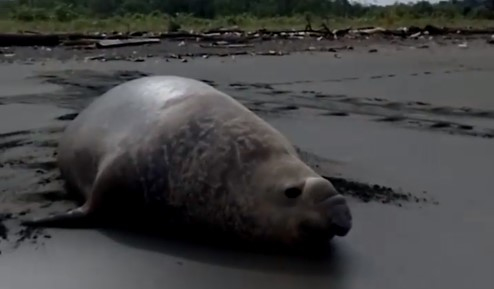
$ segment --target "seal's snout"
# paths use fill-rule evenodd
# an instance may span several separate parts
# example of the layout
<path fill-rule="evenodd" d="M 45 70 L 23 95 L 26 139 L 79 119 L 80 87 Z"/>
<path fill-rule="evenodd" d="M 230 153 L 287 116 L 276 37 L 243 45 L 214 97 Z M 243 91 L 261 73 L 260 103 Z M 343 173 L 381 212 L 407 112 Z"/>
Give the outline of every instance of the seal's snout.
<path fill-rule="evenodd" d="M 329 228 L 332 233 L 337 236 L 344 236 L 348 234 L 352 227 L 352 216 L 349 208 L 345 198 L 341 195 L 336 195 L 329 198 L 322 202 L 322 206 L 324 210 L 328 215 L 329 219 Z"/>
<path fill-rule="evenodd" d="M 309 223 L 301 225 L 304 232 L 310 231 L 314 232 L 316 231 L 333 236 L 344 236 L 348 234 L 352 227 L 352 216 L 345 197 L 340 194 L 328 180 L 320 177 L 312 177 L 305 180 L 303 188 L 303 192 L 301 196 L 305 199 L 306 203 L 314 207 L 321 215 L 320 223 Z M 317 231 L 315 227 L 319 228 Z"/>

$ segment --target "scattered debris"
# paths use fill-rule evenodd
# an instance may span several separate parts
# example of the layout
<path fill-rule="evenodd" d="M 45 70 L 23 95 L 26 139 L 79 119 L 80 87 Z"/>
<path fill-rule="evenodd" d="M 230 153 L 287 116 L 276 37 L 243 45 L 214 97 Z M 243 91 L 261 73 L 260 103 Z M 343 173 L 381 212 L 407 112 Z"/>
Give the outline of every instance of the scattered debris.
<path fill-rule="evenodd" d="M 387 29 L 380 27 L 366 27 L 354 29 L 348 28 L 331 30 L 323 23 L 320 30 L 307 27 L 303 30 L 274 30 L 260 29 L 256 31 L 246 31 L 239 29 L 216 29 L 203 32 L 185 31 L 154 33 L 141 31 L 124 33 L 120 32 L 83 34 L 79 33 L 53 34 L 42 34 L 37 32 L 0 34 L 0 43 L 4 46 L 56 46 L 60 45 L 69 46 L 92 47 L 96 46 L 101 48 L 160 43 L 160 39 L 171 39 L 179 41 L 179 46 L 185 45 L 184 40 L 190 40 L 212 42 L 212 46 L 228 46 L 234 44 L 244 44 L 252 40 L 287 39 L 296 39 L 312 37 L 319 41 L 323 39 L 336 39 L 344 37 L 352 38 L 359 37 L 368 37 L 374 35 L 394 36 L 404 38 L 418 39 L 424 36 L 432 37 L 434 35 L 494 35 L 494 28 L 478 29 L 463 29 L 443 27 L 437 27 L 430 25 L 426 25 L 422 28 L 413 26 L 396 29 Z"/>
<path fill-rule="evenodd" d="M 284 106 L 278 107 L 279 110 L 298 110 L 299 108 L 298 106 L 294 105 L 288 105 Z"/>
<path fill-rule="evenodd" d="M 43 230 L 39 228 L 31 227 L 22 227 L 17 233 L 17 238 L 14 245 L 18 246 L 22 243 L 26 241 L 31 241 L 31 243 L 37 243 L 39 237 L 45 235 L 45 236 L 48 234 L 43 233 Z"/>
<path fill-rule="evenodd" d="M 450 127 L 454 124 L 448 122 L 442 121 L 440 121 L 430 125 L 431 128 L 445 128 Z"/>

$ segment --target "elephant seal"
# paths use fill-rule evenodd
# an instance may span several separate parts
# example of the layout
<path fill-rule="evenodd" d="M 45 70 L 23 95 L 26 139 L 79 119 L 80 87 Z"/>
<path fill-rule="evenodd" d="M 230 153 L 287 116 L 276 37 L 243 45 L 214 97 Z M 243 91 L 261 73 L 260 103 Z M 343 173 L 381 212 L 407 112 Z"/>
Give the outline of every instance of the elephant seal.
<path fill-rule="evenodd" d="M 316 173 L 300 159 L 295 149 L 283 135 L 232 97 L 201 81 L 184 77 L 160 75 L 139 78 L 115 86 L 89 104 L 66 128 L 59 142 L 57 164 L 68 189 L 83 197 L 84 203 L 79 207 L 64 213 L 58 213 L 43 218 L 26 220 L 24 224 L 32 226 L 72 228 L 82 226 L 92 226 L 106 217 L 134 219 L 137 215 L 153 212 L 153 222 L 178 224 L 183 228 L 210 228 L 238 236 L 243 240 L 272 241 L 278 244 L 295 244 L 306 241 L 329 241 L 335 236 L 345 236 L 352 227 L 352 217 L 346 200 L 329 181 Z"/>

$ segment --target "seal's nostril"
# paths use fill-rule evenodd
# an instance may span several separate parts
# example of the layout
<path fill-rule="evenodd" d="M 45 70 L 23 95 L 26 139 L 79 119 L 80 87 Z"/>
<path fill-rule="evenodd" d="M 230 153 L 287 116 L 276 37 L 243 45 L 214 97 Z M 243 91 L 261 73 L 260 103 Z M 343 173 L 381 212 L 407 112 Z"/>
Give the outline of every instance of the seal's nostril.
<path fill-rule="evenodd" d="M 305 180 L 303 189 L 304 193 L 304 198 L 309 202 L 313 204 L 319 204 L 329 198 L 333 196 L 337 195 L 337 191 L 329 181 L 323 178 L 319 177 L 310 177 Z"/>
<path fill-rule="evenodd" d="M 295 198 L 299 197 L 302 193 L 302 190 L 298 188 L 294 187 L 293 187 L 285 190 L 285 196 L 289 198 Z"/>

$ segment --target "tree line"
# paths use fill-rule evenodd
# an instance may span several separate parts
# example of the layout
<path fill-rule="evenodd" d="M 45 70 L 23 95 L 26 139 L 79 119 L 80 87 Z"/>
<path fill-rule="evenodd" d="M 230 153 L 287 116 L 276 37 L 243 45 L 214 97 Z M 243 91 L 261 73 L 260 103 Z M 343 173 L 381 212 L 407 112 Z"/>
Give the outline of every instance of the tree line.
<path fill-rule="evenodd" d="M 63 21 L 83 17 L 106 18 L 119 15 L 152 14 L 165 14 L 169 15 L 186 14 L 194 17 L 211 19 L 224 16 L 247 15 L 255 17 L 275 17 L 303 15 L 310 15 L 320 17 L 380 17 L 393 12 L 394 16 L 415 18 L 426 17 L 465 17 L 487 19 L 494 19 L 494 0 L 451 0 L 432 3 L 424 1 L 406 4 L 396 4 L 383 7 L 375 5 L 352 2 L 345 0 L 4 0 L 0 0 L 0 16 L 26 21 L 47 18 Z"/>

